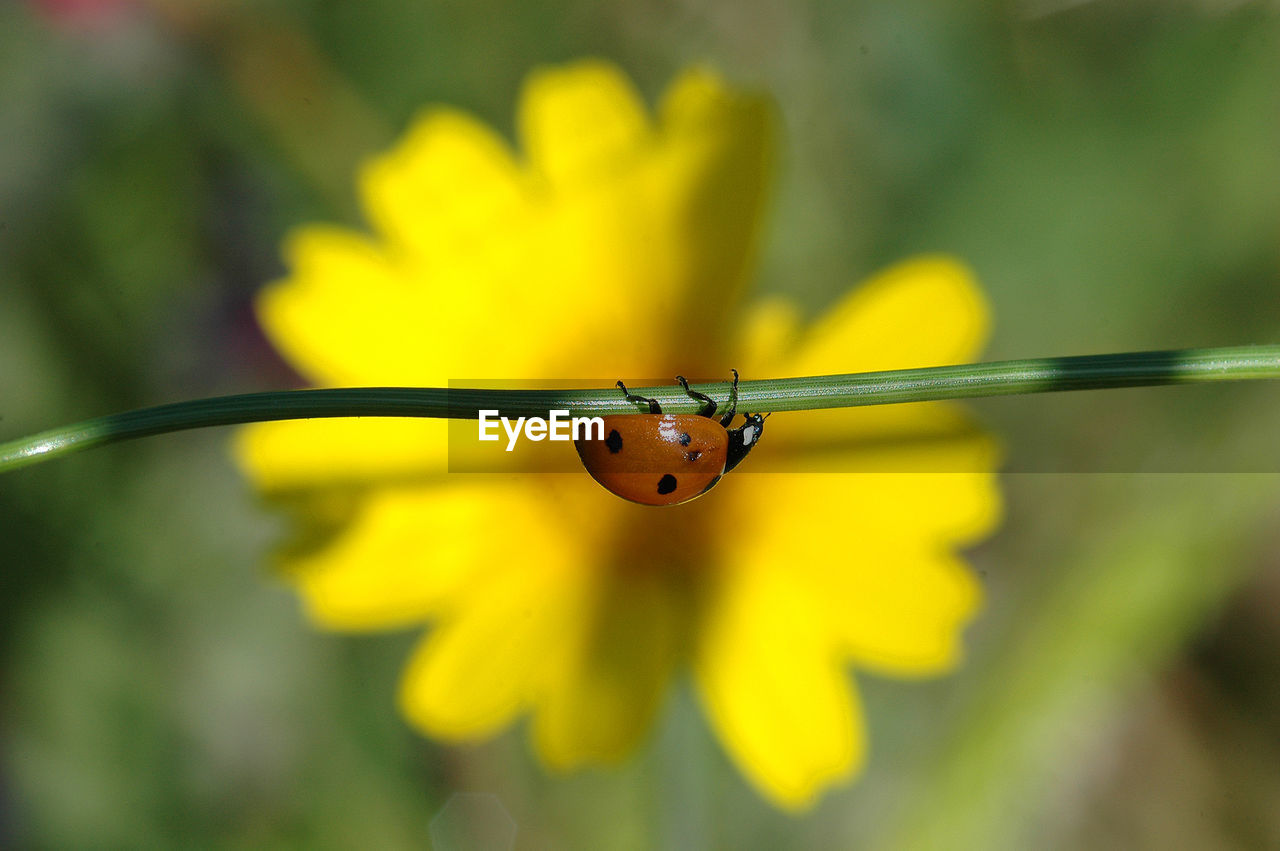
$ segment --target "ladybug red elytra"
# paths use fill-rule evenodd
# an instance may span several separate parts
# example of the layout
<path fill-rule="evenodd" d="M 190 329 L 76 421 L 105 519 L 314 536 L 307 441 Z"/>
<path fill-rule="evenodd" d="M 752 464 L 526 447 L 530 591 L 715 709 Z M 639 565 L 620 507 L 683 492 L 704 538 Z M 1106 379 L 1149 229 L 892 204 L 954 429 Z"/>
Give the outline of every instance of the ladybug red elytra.
<path fill-rule="evenodd" d="M 728 412 L 717 420 L 713 417 L 718 404 L 706 394 L 691 390 L 684 376 L 675 377 L 687 394 L 705 405 L 699 414 L 663 414 L 657 400 L 630 394 L 621 380 L 617 384 L 629 402 L 647 403 L 650 413 L 603 416 L 603 439 L 576 439 L 575 445 L 586 470 L 599 484 L 623 499 L 642 504 L 660 506 L 681 504 L 709 491 L 723 475 L 737 466 L 761 438 L 765 416 L 744 413 L 745 423 L 735 430 L 726 428 L 736 414 L 738 374 L 734 369 Z"/>

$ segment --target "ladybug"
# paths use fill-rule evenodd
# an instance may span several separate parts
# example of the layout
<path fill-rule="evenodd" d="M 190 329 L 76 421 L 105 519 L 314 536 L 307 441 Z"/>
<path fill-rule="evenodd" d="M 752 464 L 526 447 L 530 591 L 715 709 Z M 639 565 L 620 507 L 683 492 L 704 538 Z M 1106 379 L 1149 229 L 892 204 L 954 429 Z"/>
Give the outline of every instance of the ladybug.
<path fill-rule="evenodd" d="M 707 395 L 691 390 L 684 376 L 675 377 L 688 395 L 704 403 L 700 414 L 677 415 L 663 414 L 657 400 L 630 394 L 621 380 L 616 384 L 630 403 L 647 403 L 650 413 L 602 416 L 604 439 L 575 439 L 575 445 L 586 470 L 602 486 L 619 497 L 639 504 L 659 506 L 688 502 L 711 489 L 725 473 L 735 468 L 748 454 L 761 437 L 765 416 L 744 413 L 745 421 L 738 429 L 727 429 L 736 412 L 739 373 L 734 369 L 728 412 L 716 420 L 717 403 Z"/>

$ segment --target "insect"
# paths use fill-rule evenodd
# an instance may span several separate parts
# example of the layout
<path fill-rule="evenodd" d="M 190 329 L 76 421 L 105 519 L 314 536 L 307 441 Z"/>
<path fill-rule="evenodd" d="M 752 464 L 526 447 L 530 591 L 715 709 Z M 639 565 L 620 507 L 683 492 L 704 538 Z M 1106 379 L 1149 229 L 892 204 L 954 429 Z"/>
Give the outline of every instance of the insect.
<path fill-rule="evenodd" d="M 663 414 L 657 400 L 631 394 L 621 380 L 616 384 L 630 403 L 647 403 L 650 413 L 603 416 L 604 440 L 575 439 L 576 449 L 587 471 L 600 485 L 621 498 L 641 504 L 660 506 L 682 504 L 710 490 L 724 474 L 736 467 L 748 454 L 762 435 L 765 416 L 744 413 L 745 421 L 738 429 L 727 429 L 736 412 L 739 374 L 734 369 L 728 411 L 717 420 L 714 416 L 718 406 L 709 396 L 691 389 L 683 375 L 675 378 L 688 395 L 704 404 L 701 413 L 681 415 Z"/>

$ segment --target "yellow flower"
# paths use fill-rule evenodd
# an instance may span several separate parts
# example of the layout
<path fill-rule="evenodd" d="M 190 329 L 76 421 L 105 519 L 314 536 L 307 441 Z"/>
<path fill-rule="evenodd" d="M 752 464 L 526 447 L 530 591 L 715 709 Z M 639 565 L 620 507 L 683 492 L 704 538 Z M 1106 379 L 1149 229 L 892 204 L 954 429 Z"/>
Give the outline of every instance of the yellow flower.
<path fill-rule="evenodd" d="M 259 424 L 238 433 L 237 457 L 260 491 L 295 508 L 301 535 L 281 557 L 315 621 L 328 628 L 359 630 L 432 624 L 404 672 L 400 701 L 410 723 L 449 742 L 482 738 L 528 715 L 534 748 L 547 765 L 561 769 L 624 758 L 644 735 L 674 673 L 691 668 L 710 722 L 742 771 L 771 801 L 800 809 L 863 763 L 865 735 L 848 666 L 908 678 L 945 671 L 957 663 L 960 632 L 979 604 L 979 588 L 954 550 L 990 530 L 998 512 L 992 445 L 951 406 L 929 404 L 774 416 L 754 456 L 708 495 L 680 508 L 651 509 L 617 500 L 584 474 L 448 474 L 445 423 L 431 420 L 355 419 Z M 374 236 L 318 225 L 299 229 L 285 247 L 291 275 L 262 292 L 258 312 L 268 335 L 296 368 L 317 385 L 444 385 L 451 379 L 640 378 L 684 374 L 718 378 L 735 365 L 751 378 L 919 366 L 970 360 L 986 335 L 986 307 L 967 270 L 945 257 L 916 258 L 883 272 L 808 325 L 782 300 L 751 303 L 741 296 L 751 268 L 771 162 L 771 113 L 762 99 L 729 91 L 708 71 L 688 71 L 671 86 L 652 117 L 621 73 L 598 61 L 533 73 L 519 102 L 519 154 L 474 118 L 446 108 L 427 111 L 394 150 L 370 162 L 359 183 Z"/>

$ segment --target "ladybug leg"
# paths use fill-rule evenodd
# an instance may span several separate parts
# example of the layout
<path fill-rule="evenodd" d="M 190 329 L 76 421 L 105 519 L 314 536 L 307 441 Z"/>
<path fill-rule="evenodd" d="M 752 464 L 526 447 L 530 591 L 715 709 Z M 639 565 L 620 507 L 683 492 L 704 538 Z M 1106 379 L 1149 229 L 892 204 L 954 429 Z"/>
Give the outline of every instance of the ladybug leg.
<path fill-rule="evenodd" d="M 685 391 L 688 396 L 704 403 L 704 408 L 698 414 L 709 418 L 713 416 L 717 408 L 717 403 L 710 397 L 700 392 L 691 390 L 686 379 L 682 376 L 677 375 L 676 379 Z"/>
<path fill-rule="evenodd" d="M 733 380 L 730 392 L 729 406 L 727 412 L 720 420 L 720 424 L 727 428 L 735 415 L 738 398 L 738 392 L 739 374 L 736 369 L 732 369 L 733 376 Z"/>
<path fill-rule="evenodd" d="M 620 379 L 616 385 L 624 394 L 627 401 L 632 403 L 641 402 L 648 403 L 650 414 L 661 414 L 662 412 L 657 400 L 651 398 L 634 395 L 628 392 L 626 387 Z"/>

